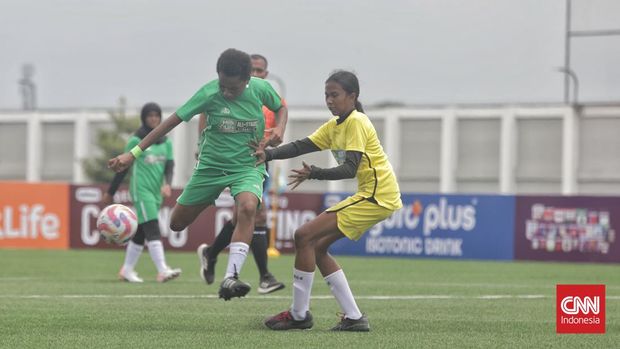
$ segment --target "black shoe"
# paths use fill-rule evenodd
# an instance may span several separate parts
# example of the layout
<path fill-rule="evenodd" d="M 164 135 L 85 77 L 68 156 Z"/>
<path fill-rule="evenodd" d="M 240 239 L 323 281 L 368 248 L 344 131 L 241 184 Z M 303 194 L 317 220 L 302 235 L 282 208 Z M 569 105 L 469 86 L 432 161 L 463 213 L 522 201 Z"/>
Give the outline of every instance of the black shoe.
<path fill-rule="evenodd" d="M 257 291 L 261 294 L 266 294 L 280 290 L 285 288 L 285 285 L 281 282 L 277 281 L 271 273 L 267 273 L 262 277 L 260 279 L 259 287 Z"/>
<path fill-rule="evenodd" d="M 213 283 L 214 281 L 215 265 L 217 261 L 217 258 L 210 258 L 209 253 L 209 246 L 206 244 L 202 244 L 197 248 L 197 253 L 201 264 L 200 273 L 201 278 L 209 285 Z"/>
<path fill-rule="evenodd" d="M 360 319 L 355 320 L 347 318 L 343 315 L 340 322 L 330 330 L 335 331 L 349 331 L 366 332 L 370 331 L 370 328 L 367 316 L 363 314 Z"/>
<path fill-rule="evenodd" d="M 264 323 L 267 327 L 273 330 L 280 330 L 303 329 L 308 329 L 312 328 L 313 324 L 313 319 L 311 313 L 307 310 L 305 319 L 297 321 L 293 318 L 291 313 L 287 310 L 276 315 L 266 320 Z"/>
<path fill-rule="evenodd" d="M 231 276 L 223 280 L 220 286 L 219 293 L 219 298 L 223 298 L 226 302 L 227 301 L 234 297 L 243 297 L 250 291 L 251 287 L 250 285 L 240 280 L 235 276 Z"/>

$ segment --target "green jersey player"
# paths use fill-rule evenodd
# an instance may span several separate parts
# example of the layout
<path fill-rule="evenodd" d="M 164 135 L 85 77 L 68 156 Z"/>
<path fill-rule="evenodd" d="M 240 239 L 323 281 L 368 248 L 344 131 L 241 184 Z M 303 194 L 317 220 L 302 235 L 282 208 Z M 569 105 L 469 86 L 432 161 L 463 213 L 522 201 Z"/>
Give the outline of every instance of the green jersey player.
<path fill-rule="evenodd" d="M 144 282 L 134 270 L 146 242 L 151 257 L 158 271 L 157 281 L 164 282 L 176 278 L 181 274 L 181 270 L 170 268 L 166 263 L 159 225 L 158 215 L 162 200 L 162 196 L 168 197 L 171 193 L 172 172 L 174 164 L 171 140 L 166 137 L 160 137 L 139 156 L 132 167 L 116 174 L 102 200 L 104 205 L 111 204 L 115 193 L 126 174 L 131 170 L 130 187 L 130 192 L 138 219 L 138 229 L 127 246 L 124 264 L 119 273 L 119 279 L 130 282 Z M 142 127 L 130 137 L 125 148 L 128 151 L 138 145 L 142 139 L 161 123 L 161 108 L 156 103 L 148 103 L 142 107 L 141 116 Z"/>
<path fill-rule="evenodd" d="M 193 174 L 178 200 L 171 217 L 170 228 L 175 231 L 183 230 L 207 207 L 213 204 L 221 192 L 228 186 L 235 199 L 236 216 L 235 229 L 231 240 L 229 258 L 225 276 L 220 286 L 219 297 L 225 299 L 245 296 L 250 289 L 248 284 L 239 280 L 239 274 L 245 261 L 253 233 L 255 212 L 262 199 L 262 185 L 266 172 L 263 164 L 257 166 L 250 143 L 260 141 L 263 137 L 265 123 L 262 111 L 263 105 L 276 113 L 276 126 L 264 144 L 277 144 L 281 142 L 287 119 L 287 108 L 282 105 L 280 97 L 266 80 L 251 77 L 251 59 L 247 53 L 229 48 L 220 55 L 216 67 L 218 78 L 204 85 L 181 107 L 128 152 L 111 159 L 107 165 L 116 171 L 122 171 L 132 164 L 154 141 L 163 136 L 183 121 L 187 121 L 201 113 L 207 115 L 207 123 L 202 136 L 198 163 Z"/>

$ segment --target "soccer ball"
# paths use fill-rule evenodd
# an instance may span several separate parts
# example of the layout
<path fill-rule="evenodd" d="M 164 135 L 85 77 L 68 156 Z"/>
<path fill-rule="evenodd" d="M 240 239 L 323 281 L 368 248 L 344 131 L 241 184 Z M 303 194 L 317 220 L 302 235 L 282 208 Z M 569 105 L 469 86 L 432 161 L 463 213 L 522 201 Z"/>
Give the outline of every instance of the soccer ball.
<path fill-rule="evenodd" d="M 114 204 L 106 207 L 102 210 L 96 222 L 96 226 L 101 236 L 106 242 L 120 245 L 124 245 L 132 238 L 136 231 L 138 224 L 136 215 L 131 209 L 126 206 L 119 204 Z"/>

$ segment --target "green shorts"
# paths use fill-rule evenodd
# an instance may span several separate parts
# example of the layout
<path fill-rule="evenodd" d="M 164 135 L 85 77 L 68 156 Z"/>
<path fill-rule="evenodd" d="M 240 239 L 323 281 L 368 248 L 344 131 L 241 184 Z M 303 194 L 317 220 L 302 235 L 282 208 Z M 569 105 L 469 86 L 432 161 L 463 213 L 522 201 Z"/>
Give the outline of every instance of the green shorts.
<path fill-rule="evenodd" d="M 220 194 L 225 188 L 229 187 L 233 197 L 242 192 L 251 192 L 258 198 L 259 204 L 262 199 L 262 186 L 264 179 L 263 173 L 257 170 L 252 169 L 239 172 L 229 173 L 223 170 L 215 169 L 207 169 L 195 171 L 181 194 L 177 200 L 179 204 L 187 206 L 205 204 L 213 204 Z"/>
<path fill-rule="evenodd" d="M 162 202 L 148 201 L 141 201 L 137 200 L 139 201 L 134 201 L 135 210 L 137 214 L 138 220 L 138 225 L 149 221 L 158 219 L 159 211 Z"/>

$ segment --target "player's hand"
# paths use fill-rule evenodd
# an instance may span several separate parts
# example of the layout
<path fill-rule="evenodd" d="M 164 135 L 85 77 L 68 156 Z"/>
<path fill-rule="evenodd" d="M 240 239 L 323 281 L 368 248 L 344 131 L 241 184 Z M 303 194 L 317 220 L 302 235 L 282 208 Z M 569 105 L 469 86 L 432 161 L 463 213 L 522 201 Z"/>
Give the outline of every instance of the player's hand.
<path fill-rule="evenodd" d="M 161 188 L 161 195 L 165 198 L 167 198 L 171 196 L 171 186 L 168 184 L 164 184 Z"/>
<path fill-rule="evenodd" d="M 292 174 L 288 176 L 291 179 L 287 185 L 292 185 L 291 190 L 293 190 L 297 187 L 304 181 L 308 179 L 311 171 L 311 167 L 306 163 L 302 161 L 303 167 L 304 168 L 298 169 L 293 169 L 291 170 Z"/>
<path fill-rule="evenodd" d="M 279 145 L 283 142 L 283 135 L 284 131 L 283 129 L 279 127 L 274 127 L 276 128 L 271 128 L 266 130 L 265 132 L 269 134 L 268 139 L 266 145 L 270 146 L 275 147 Z"/>
<path fill-rule="evenodd" d="M 108 161 L 108 168 L 109 168 L 116 172 L 121 172 L 127 169 L 132 164 L 135 159 L 133 155 L 130 153 L 124 153 Z"/>
<path fill-rule="evenodd" d="M 106 192 L 103 196 L 101 202 L 102 205 L 105 206 L 111 205 L 113 202 L 113 198 L 110 194 Z"/>
<path fill-rule="evenodd" d="M 257 166 L 265 162 L 266 160 L 265 148 L 266 144 L 266 140 L 264 139 L 259 142 L 257 142 L 253 140 L 249 142 L 249 145 L 254 151 L 250 154 L 256 158 L 256 162 L 255 165 Z"/>

